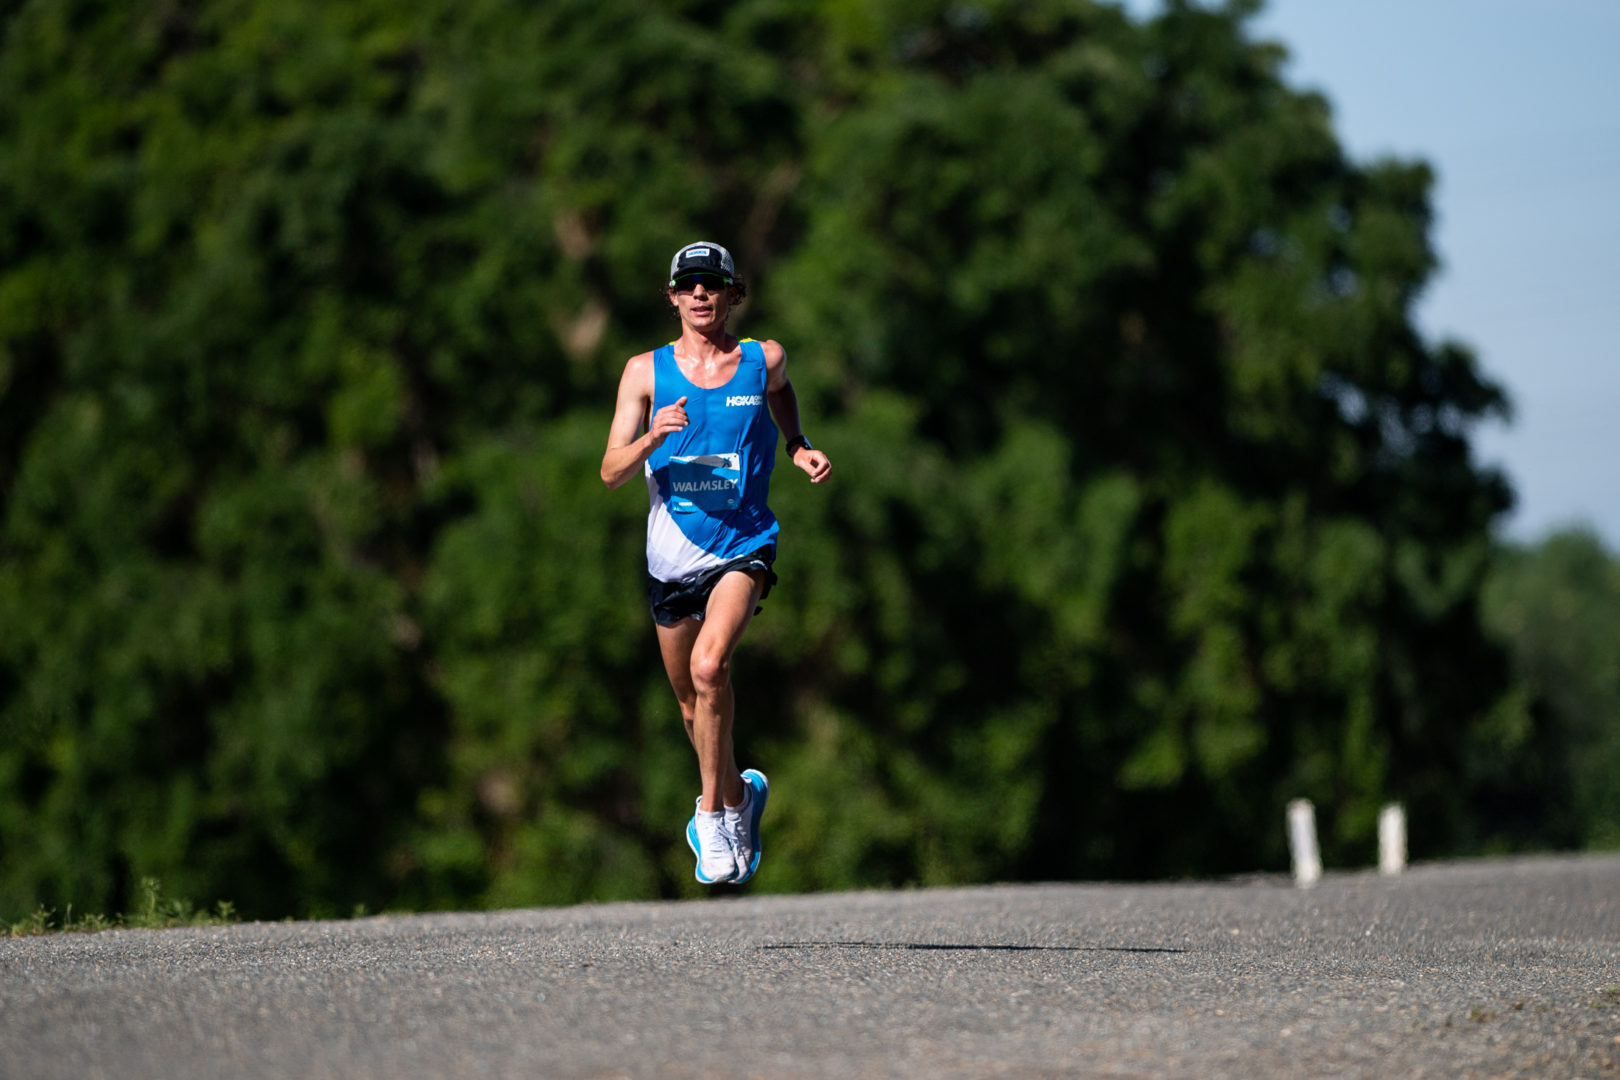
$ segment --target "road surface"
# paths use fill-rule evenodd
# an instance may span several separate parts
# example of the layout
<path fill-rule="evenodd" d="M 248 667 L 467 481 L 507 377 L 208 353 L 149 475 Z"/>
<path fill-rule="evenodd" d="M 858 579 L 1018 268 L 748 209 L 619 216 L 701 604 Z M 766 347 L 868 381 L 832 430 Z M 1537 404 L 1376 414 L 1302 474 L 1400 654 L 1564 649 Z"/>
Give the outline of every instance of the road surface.
<path fill-rule="evenodd" d="M 1421 865 L 1397 877 L 1334 873 L 1307 891 L 1277 878 L 1178 884 L 1057 884 L 597 905 L 569 908 L 0 939 L 0 1077 L 24 1078 L 539 1077 L 1005 1078 L 1620 1077 L 1620 856 L 1541 858 Z"/>

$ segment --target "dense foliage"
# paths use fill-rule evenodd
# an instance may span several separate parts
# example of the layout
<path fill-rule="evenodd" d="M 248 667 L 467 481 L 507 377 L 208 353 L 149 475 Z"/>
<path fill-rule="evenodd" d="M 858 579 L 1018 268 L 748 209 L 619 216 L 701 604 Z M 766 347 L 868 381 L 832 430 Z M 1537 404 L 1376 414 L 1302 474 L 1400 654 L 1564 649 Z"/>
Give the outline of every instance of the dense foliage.
<path fill-rule="evenodd" d="M 1477 782 L 1485 817 L 1495 823 L 1494 840 L 1501 845 L 1535 843 L 1620 850 L 1620 563 L 1590 531 L 1578 528 L 1559 532 L 1530 547 L 1510 547 L 1500 552 L 1483 591 L 1483 614 L 1488 631 L 1509 649 L 1525 708 L 1504 711 L 1516 721 L 1510 729 L 1490 733 L 1485 745 L 1510 748 L 1511 754 L 1482 754 L 1470 770 Z M 1528 791 L 1519 780 L 1533 777 Z"/>
<path fill-rule="evenodd" d="M 1089 0 L 643 3 L 626 0 L 176 0 L 158 5 L 25 0 L 0 18 L 0 911 L 125 905 L 147 875 L 176 895 L 228 899 L 246 916 L 684 894 L 695 890 L 681 836 L 696 777 L 641 599 L 643 503 L 596 477 L 622 360 L 672 335 L 657 289 L 671 250 L 698 235 L 730 244 L 752 284 L 738 330 L 784 341 L 812 436 L 837 464 L 827 490 L 778 474 L 782 580 L 738 657 L 740 755 L 774 778 L 765 889 L 1214 872 L 1281 866 L 1283 801 L 1315 798 L 1330 862 L 1365 864 L 1380 803 L 1407 801 L 1419 856 L 1556 838 L 1492 810 L 1549 780 L 1514 752 L 1539 707 L 1480 628 L 1478 600 L 1507 486 L 1470 459 L 1468 429 L 1505 405 L 1465 348 L 1420 337 L 1411 307 L 1431 272 L 1429 172 L 1421 163 L 1347 161 L 1323 100 L 1282 82 L 1283 51 L 1253 39 L 1242 2 L 1215 12 L 1177 3 L 1146 24 Z"/>

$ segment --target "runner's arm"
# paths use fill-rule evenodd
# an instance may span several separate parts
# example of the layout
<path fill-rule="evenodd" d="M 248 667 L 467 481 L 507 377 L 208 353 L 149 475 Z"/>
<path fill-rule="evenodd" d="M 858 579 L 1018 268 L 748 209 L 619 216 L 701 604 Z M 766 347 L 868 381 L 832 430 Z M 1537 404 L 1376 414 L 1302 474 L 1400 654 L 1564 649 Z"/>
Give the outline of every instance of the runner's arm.
<path fill-rule="evenodd" d="M 601 467 L 601 479 L 610 488 L 616 488 L 642 470 L 647 460 L 671 432 L 687 426 L 688 418 L 684 408 L 687 399 L 683 396 L 675 403 L 659 410 L 643 433 L 651 403 L 653 384 L 652 353 L 643 353 L 628 361 L 619 387 L 614 414 Z"/>
<path fill-rule="evenodd" d="M 767 400 L 773 418 L 788 445 L 803 435 L 796 394 L 785 372 L 785 351 L 779 343 L 771 340 L 761 342 L 766 361 L 767 377 Z M 789 456 L 792 463 L 808 474 L 813 483 L 822 483 L 829 477 L 831 468 L 830 462 L 824 451 L 801 445 Z"/>

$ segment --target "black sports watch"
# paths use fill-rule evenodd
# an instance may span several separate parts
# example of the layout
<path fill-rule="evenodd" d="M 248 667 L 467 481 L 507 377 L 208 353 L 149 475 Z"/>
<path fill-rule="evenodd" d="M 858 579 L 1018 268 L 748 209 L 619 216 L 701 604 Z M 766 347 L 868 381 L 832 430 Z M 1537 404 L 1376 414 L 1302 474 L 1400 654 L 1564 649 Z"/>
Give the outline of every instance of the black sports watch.
<path fill-rule="evenodd" d="M 801 433 L 788 441 L 785 445 L 785 454 L 791 459 L 797 448 L 814 449 L 808 438 Z"/>

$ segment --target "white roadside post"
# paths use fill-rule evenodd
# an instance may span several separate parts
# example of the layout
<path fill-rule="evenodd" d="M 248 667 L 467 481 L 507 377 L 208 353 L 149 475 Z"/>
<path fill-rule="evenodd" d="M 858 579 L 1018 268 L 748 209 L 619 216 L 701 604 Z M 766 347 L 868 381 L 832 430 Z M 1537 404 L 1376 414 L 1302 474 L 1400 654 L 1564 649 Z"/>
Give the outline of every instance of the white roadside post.
<path fill-rule="evenodd" d="M 1291 800 L 1287 807 L 1287 822 L 1294 881 L 1299 887 L 1308 887 L 1315 884 L 1321 877 L 1322 869 L 1318 848 L 1313 804 L 1306 798 Z"/>
<path fill-rule="evenodd" d="M 1380 874 L 1395 875 L 1401 873 L 1406 863 L 1407 853 L 1406 821 L 1403 805 L 1391 802 L 1383 807 L 1378 818 L 1379 864 Z"/>

